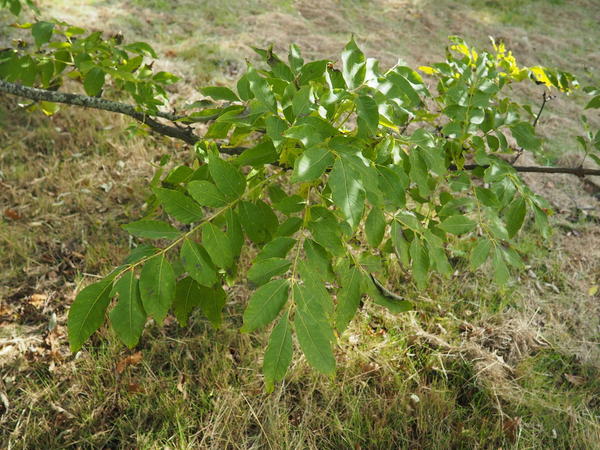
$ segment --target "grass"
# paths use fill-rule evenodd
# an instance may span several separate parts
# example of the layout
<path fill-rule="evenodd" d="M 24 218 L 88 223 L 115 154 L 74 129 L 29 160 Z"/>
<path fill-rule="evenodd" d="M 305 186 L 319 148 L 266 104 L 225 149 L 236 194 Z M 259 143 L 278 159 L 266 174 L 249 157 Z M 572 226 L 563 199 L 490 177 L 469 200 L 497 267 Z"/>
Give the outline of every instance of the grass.
<path fill-rule="evenodd" d="M 225 325 L 216 331 L 199 315 L 183 330 L 170 319 L 163 329 L 150 324 L 139 346 L 131 352 L 118 345 L 106 327 L 75 357 L 67 352 L 64 314 L 76 290 L 123 259 L 129 243 L 119 225 L 139 217 L 155 162 L 165 153 L 182 162 L 189 158 L 188 150 L 168 140 L 124 134 L 126 119 L 68 108 L 50 119 L 18 110 L 13 99 L 1 98 L 0 103 L 0 267 L 4 282 L 0 284 L 0 448 L 16 448 L 447 448 L 599 448 L 600 436 L 600 313 L 597 296 L 588 295 L 589 287 L 600 282 L 600 230 L 597 224 L 571 218 L 570 209 L 575 205 L 598 207 L 597 199 L 583 192 L 581 183 L 573 178 L 536 176 L 527 182 L 557 205 L 557 233 L 547 242 L 528 229 L 518 243 L 528 266 L 504 289 L 493 286 L 488 269 L 469 274 L 464 261 L 456 259 L 458 274 L 447 280 L 435 277 L 425 291 L 417 291 L 401 270 L 388 280 L 389 286 L 417 302 L 417 310 L 397 317 L 369 303 L 341 338 L 336 353 L 339 370 L 334 380 L 314 374 L 298 353 L 285 382 L 269 395 L 264 393 L 259 369 L 267 333 L 239 334 L 241 314 L 248 292 L 243 284 L 230 287 Z M 211 83 L 231 84 L 244 69 L 244 58 L 255 58 L 248 45 L 286 47 L 291 40 L 300 43 L 308 57 L 336 57 L 352 31 L 366 52 L 391 66 L 399 57 L 414 66 L 429 63 L 442 54 L 448 34 L 459 34 L 475 44 L 485 45 L 489 35 L 504 39 L 524 64 L 544 64 L 572 71 L 589 83 L 599 83 L 593 69 L 599 62 L 594 45 L 600 38 L 598 2 L 549 0 L 465 2 L 406 0 L 307 0 L 299 1 L 247 0 L 235 2 L 139 0 L 133 1 L 41 2 L 49 13 L 92 28 L 123 32 L 128 40 L 149 40 L 164 57 L 157 64 L 184 77 L 175 96 L 197 99 L 196 86 Z M 571 159 L 572 136 L 580 132 L 577 119 L 583 99 L 578 94 L 572 99 L 559 98 L 549 104 L 538 129 L 551 141 L 545 159 Z M 517 93 L 535 103 L 538 93 L 535 89 Z M 125 360 L 139 351 L 142 359 L 121 369 Z M 6 216 L 7 207 L 17 214 Z"/>

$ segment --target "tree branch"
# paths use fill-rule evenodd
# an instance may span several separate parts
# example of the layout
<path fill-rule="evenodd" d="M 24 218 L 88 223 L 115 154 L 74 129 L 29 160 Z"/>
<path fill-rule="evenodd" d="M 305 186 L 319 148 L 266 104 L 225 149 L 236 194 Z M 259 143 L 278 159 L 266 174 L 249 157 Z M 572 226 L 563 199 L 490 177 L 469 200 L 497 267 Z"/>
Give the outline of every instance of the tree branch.
<path fill-rule="evenodd" d="M 83 107 L 117 113 L 128 116 L 146 125 L 159 134 L 181 140 L 192 146 L 201 138 L 194 134 L 192 128 L 166 125 L 154 119 L 151 115 L 138 111 L 132 105 L 79 94 L 67 93 L 24 86 L 19 84 L 0 80 L 0 92 L 37 101 L 45 101 Z M 187 116 L 178 115 L 166 112 L 157 111 L 153 116 L 175 122 Z M 220 151 L 225 154 L 236 155 L 246 149 L 235 147 L 221 147 Z M 210 120 L 210 117 L 203 120 L 194 120 L 199 121 Z"/>
<path fill-rule="evenodd" d="M 67 93 L 29 87 L 14 83 L 0 80 L 0 92 L 37 101 L 45 101 L 101 110 L 112 112 L 128 116 L 146 125 L 159 134 L 181 140 L 191 145 L 197 143 L 201 138 L 194 134 L 192 128 L 167 125 L 159 122 L 149 115 L 136 110 L 132 105 L 79 94 Z M 534 173 L 546 173 L 551 174 L 556 173 L 571 174 L 581 177 L 588 175 L 600 176 L 600 170 L 593 169 L 553 167 L 525 166 L 512 166 L 517 172 Z M 159 111 L 152 115 L 174 122 L 186 117 Z M 247 148 L 239 147 L 219 147 L 220 152 L 225 154 L 236 155 L 241 153 Z M 490 167 L 485 165 L 466 164 L 463 169 L 472 170 Z M 457 170 L 457 166 L 450 166 L 450 170 Z"/>
<path fill-rule="evenodd" d="M 573 168 L 557 167 L 529 166 L 512 166 L 517 172 L 528 173 L 567 174 L 575 175 L 581 177 L 588 175 L 600 176 L 600 169 L 586 169 L 582 167 Z M 483 169 L 487 169 L 490 165 L 465 164 L 463 168 L 467 170 Z M 458 170 L 455 165 L 450 166 L 450 170 Z"/>

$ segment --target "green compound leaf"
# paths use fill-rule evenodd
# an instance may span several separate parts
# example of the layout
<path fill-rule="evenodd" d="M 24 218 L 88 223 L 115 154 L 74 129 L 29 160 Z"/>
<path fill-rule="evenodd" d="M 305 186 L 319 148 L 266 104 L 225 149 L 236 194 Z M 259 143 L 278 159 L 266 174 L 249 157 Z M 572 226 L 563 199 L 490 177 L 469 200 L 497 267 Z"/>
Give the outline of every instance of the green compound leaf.
<path fill-rule="evenodd" d="M 161 326 L 175 297 L 176 280 L 175 274 L 171 265 L 164 255 L 160 254 L 146 262 L 142 269 L 139 282 L 142 301 L 145 311 L 159 323 Z"/>
<path fill-rule="evenodd" d="M 115 283 L 114 290 L 119 296 L 118 303 L 109 314 L 112 327 L 122 342 L 130 348 L 134 347 L 138 343 L 144 328 L 146 322 L 147 316 L 140 297 L 139 284 L 132 270 L 129 270 Z"/>
<path fill-rule="evenodd" d="M 169 189 L 159 188 L 154 188 L 153 191 L 159 201 L 163 206 L 166 212 L 182 223 L 187 224 L 198 221 L 202 218 L 203 214 L 202 208 L 198 204 L 181 192 Z"/>
<path fill-rule="evenodd" d="M 250 298 L 243 316 L 243 323 L 242 332 L 251 332 L 272 322 L 279 313 L 281 309 L 288 300 L 289 285 L 287 280 L 283 279 L 273 280 L 265 284 L 256 290 Z"/>
<path fill-rule="evenodd" d="M 265 378 L 265 384 L 267 392 L 272 392 L 276 382 L 280 382 L 284 378 L 292 359 L 293 349 L 292 345 L 291 326 L 289 322 L 288 314 L 286 311 L 280 318 L 277 324 L 272 330 L 267 348 L 264 356 L 263 367 L 263 371 Z"/>
<path fill-rule="evenodd" d="M 71 351 L 76 352 L 80 350 L 83 344 L 104 322 L 104 314 L 110 301 L 112 286 L 112 279 L 107 279 L 91 284 L 79 292 L 69 310 L 67 325 L 68 329 L 68 335 Z"/>

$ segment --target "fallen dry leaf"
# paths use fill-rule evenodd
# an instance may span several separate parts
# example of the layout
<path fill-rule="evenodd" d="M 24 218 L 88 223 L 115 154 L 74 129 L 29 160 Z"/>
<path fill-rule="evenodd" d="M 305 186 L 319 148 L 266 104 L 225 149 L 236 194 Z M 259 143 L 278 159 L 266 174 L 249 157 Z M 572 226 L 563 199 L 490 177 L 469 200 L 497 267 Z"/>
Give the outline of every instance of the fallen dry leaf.
<path fill-rule="evenodd" d="M 575 375 L 565 374 L 564 375 L 564 376 L 568 382 L 575 386 L 580 386 L 584 384 L 585 384 L 586 380 L 584 377 Z"/>
<path fill-rule="evenodd" d="M 127 384 L 127 391 L 131 393 L 143 393 L 143 389 L 140 384 L 136 383 L 131 383 Z"/>
<path fill-rule="evenodd" d="M 118 362 L 115 369 L 117 374 L 123 373 L 126 368 L 133 365 L 137 365 L 142 359 L 142 352 L 137 352 L 124 358 Z"/>
<path fill-rule="evenodd" d="M 12 220 L 19 220 L 23 217 L 15 210 L 10 208 L 6 208 L 4 211 L 4 216 Z"/>
<path fill-rule="evenodd" d="M 28 304 L 29 303 L 37 308 L 41 308 L 44 304 L 48 297 L 46 294 L 35 293 L 37 294 L 32 294 L 28 300 Z"/>
<path fill-rule="evenodd" d="M 181 373 L 177 384 L 177 390 L 183 394 L 183 398 L 187 400 L 187 391 L 185 386 L 186 382 L 186 377 L 184 373 Z"/>
<path fill-rule="evenodd" d="M 504 422 L 503 426 L 503 430 L 508 439 L 514 442 L 519 434 L 521 423 L 521 417 L 515 417 Z"/>

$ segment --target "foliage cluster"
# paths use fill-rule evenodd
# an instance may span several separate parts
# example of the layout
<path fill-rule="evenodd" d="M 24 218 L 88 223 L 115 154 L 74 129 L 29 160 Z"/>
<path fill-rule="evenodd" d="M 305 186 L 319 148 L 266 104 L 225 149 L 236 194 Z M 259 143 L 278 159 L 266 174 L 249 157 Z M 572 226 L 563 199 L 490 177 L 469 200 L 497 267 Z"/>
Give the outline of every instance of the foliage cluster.
<path fill-rule="evenodd" d="M 242 332 L 251 332 L 274 324 L 262 366 L 268 391 L 283 378 L 294 354 L 294 335 L 306 359 L 316 370 L 331 376 L 335 371 L 334 342 L 353 318 L 365 296 L 397 313 L 413 309 L 413 303 L 389 292 L 375 277 L 384 276 L 389 263 L 399 264 L 419 288 L 424 288 L 434 274 L 448 278 L 463 259 L 474 271 L 490 260 L 496 283 L 502 284 L 524 263 L 511 243 L 529 217 L 542 235 L 548 235 L 549 204 L 526 186 L 509 160 L 524 150 L 538 152 L 543 144 L 532 124 L 535 113 L 506 94 L 515 83 L 532 82 L 567 93 L 579 85 L 572 75 L 542 67 L 520 67 L 502 43 L 492 42 L 492 52 L 479 52 L 453 36 L 444 61 L 432 65 L 415 70 L 400 64 L 384 71 L 351 40 L 344 49 L 339 62 L 327 60 L 305 62 L 298 47 L 292 44 L 286 61 L 269 49 L 255 49 L 264 62 L 259 66 L 249 65 L 234 90 L 220 85 L 201 89 L 205 99 L 185 106 L 186 114 L 173 118 L 179 128 L 201 120 L 210 126 L 192 150 L 193 162 L 166 169 L 169 158 L 164 157 L 152 181 L 144 218 L 122 227 L 135 238 L 136 245 L 127 259 L 107 276 L 81 290 L 70 309 L 68 325 L 71 348 L 76 352 L 107 319 L 117 335 L 129 348 L 137 345 L 149 316 L 160 325 L 171 310 L 183 327 L 196 307 L 218 328 L 227 299 L 227 286 L 246 279 L 255 289 L 244 311 Z M 0 80 L 51 90 L 61 89 L 65 78 L 80 81 L 89 96 L 103 96 L 105 91 L 129 94 L 138 111 L 153 117 L 169 104 L 167 86 L 178 81 L 174 74 L 153 71 L 151 59 L 158 56 L 147 43 L 124 43 L 119 35 L 108 38 L 56 20 L 15 25 L 30 32 L 33 43 L 21 41 L 0 53 Z M 592 158 L 599 160 L 600 141 L 598 132 L 578 139 Z M 239 273 L 241 253 L 256 254 L 247 273 Z M 56 103 L 40 102 L 29 106 L 50 115 L 58 111 Z M 20 11 L 19 0 L 3 0 L 14 14 Z M 600 107 L 599 93 L 589 90 L 596 96 L 587 107 Z"/>

